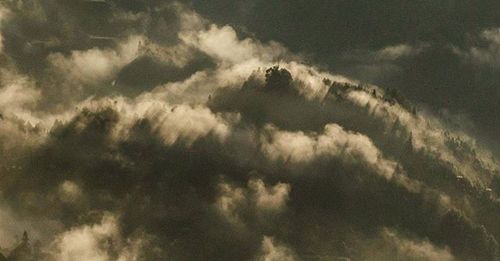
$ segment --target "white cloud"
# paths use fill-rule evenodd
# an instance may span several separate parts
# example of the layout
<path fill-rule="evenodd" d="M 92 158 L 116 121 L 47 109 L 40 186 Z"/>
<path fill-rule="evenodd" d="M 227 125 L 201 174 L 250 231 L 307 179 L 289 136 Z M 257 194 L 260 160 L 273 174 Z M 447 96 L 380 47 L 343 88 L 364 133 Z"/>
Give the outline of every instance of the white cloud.
<path fill-rule="evenodd" d="M 60 53 L 55 53 L 48 56 L 49 63 L 59 72 L 70 81 L 88 84 L 94 84 L 106 80 L 112 79 L 119 69 L 133 60 L 138 54 L 139 43 L 145 39 L 142 36 L 134 35 L 124 41 L 119 43 L 117 49 L 103 49 L 93 48 L 89 50 L 81 51 L 72 51 L 68 57 Z"/>
<path fill-rule="evenodd" d="M 278 244 L 275 241 L 272 237 L 264 236 L 261 247 L 262 255 L 256 260 L 261 261 L 291 261 L 296 260 L 294 252 L 286 246 Z"/>
<path fill-rule="evenodd" d="M 394 60 L 405 57 L 417 55 L 419 53 L 425 48 L 429 45 L 425 44 L 422 44 L 414 46 L 407 44 L 401 44 L 397 45 L 387 46 L 379 50 L 375 53 L 375 57 L 379 59 L 386 60 Z"/>
<path fill-rule="evenodd" d="M 202 105 L 193 106 L 186 104 L 170 104 L 162 100 L 151 97 L 138 97 L 137 99 L 131 100 L 124 97 L 114 97 L 116 98 L 91 99 L 79 104 L 78 107 L 86 108 L 92 111 L 99 111 L 100 109 L 109 107 L 115 109 L 119 114 L 119 121 L 112 131 L 113 139 L 118 140 L 128 138 L 129 131 L 138 120 L 145 119 L 149 119 L 154 133 L 158 134 L 163 140 L 166 145 L 171 145 L 179 141 L 184 142 L 185 146 L 190 146 L 194 142 L 200 138 L 212 135 L 222 142 L 230 135 L 232 126 L 238 122 L 239 118 L 237 114 L 229 113 L 224 114 L 220 113 L 213 113 L 206 107 Z"/>
<path fill-rule="evenodd" d="M 336 124 L 329 124 L 325 126 L 323 133 L 318 134 L 316 133 L 306 134 L 300 131 L 296 132 L 291 132 L 278 130 L 274 127 L 270 126 L 266 127 L 266 133 L 261 137 L 262 151 L 272 160 L 280 160 L 285 162 L 298 163 L 306 163 L 322 156 L 330 156 L 339 158 L 347 162 L 359 162 L 373 168 L 380 175 L 390 179 L 395 172 L 396 163 L 383 157 L 382 153 L 378 149 L 368 137 L 359 133 L 346 131 L 340 126 Z"/>
<path fill-rule="evenodd" d="M 57 236 L 53 243 L 52 250 L 52 256 L 54 260 L 61 261 L 83 260 L 94 261 L 104 261 L 111 260 L 108 252 L 110 249 L 112 242 L 118 238 L 119 234 L 119 230 L 116 218 L 110 214 L 106 214 L 102 219 L 100 224 L 90 225 L 85 225 L 81 227 L 74 228 Z"/>
<path fill-rule="evenodd" d="M 231 223 L 237 225 L 241 225 L 241 221 L 239 216 L 238 209 L 242 207 L 242 205 L 247 203 L 246 201 L 245 190 L 242 188 L 237 188 L 227 183 L 222 183 L 218 185 L 219 192 L 220 194 L 216 201 L 215 206 L 219 213 Z"/>
<path fill-rule="evenodd" d="M 265 154 L 272 160 L 278 160 L 296 162 L 306 162 L 311 160 L 316 157 L 316 152 L 317 140 L 313 137 L 307 135 L 300 131 L 298 132 L 294 132 L 280 131 L 271 126 L 268 126 L 267 130 L 269 137 L 264 136 L 260 139 L 263 144 L 262 149 Z"/>
<path fill-rule="evenodd" d="M 477 65 L 483 65 L 495 67 L 500 67 L 500 28 L 490 28 L 482 31 L 479 36 L 488 45 L 483 47 L 481 46 L 472 46 L 467 50 L 463 50 L 457 47 L 453 46 L 452 50 L 466 61 L 471 62 Z"/>
<path fill-rule="evenodd" d="M 291 189 L 290 185 L 283 183 L 279 183 L 273 186 L 266 186 L 263 180 L 259 179 L 252 179 L 248 182 L 248 186 L 254 194 L 253 196 L 255 201 L 256 207 L 261 210 L 268 211 L 280 211 L 284 208 L 287 201 L 289 193 Z"/>
<path fill-rule="evenodd" d="M 285 183 L 278 183 L 272 186 L 265 184 L 263 179 L 253 178 L 248 181 L 247 187 L 240 187 L 224 182 L 218 184 L 219 195 L 215 203 L 215 206 L 219 213 L 228 221 L 234 225 L 243 226 L 244 222 L 240 216 L 243 210 L 250 209 L 258 217 L 265 219 L 268 215 L 280 214 L 279 213 L 286 209 L 286 203 L 288 200 L 288 196 L 291 189 L 290 185 Z"/>
<path fill-rule="evenodd" d="M 148 112 L 147 115 L 152 120 L 154 128 L 159 131 L 166 144 L 170 145 L 179 140 L 185 140 L 188 145 L 192 143 L 199 138 L 212 133 L 222 141 L 230 134 L 230 127 L 224 119 L 218 115 L 211 113 L 209 109 L 202 107 L 192 107 L 184 105 L 168 107 L 160 111 L 157 110 Z"/>
<path fill-rule="evenodd" d="M 249 38 L 243 40 L 239 40 L 235 31 L 232 27 L 228 26 L 219 27 L 213 24 L 212 24 L 208 30 L 195 32 L 184 32 L 180 34 L 181 39 L 187 44 L 197 48 L 222 62 L 226 62 L 234 64 L 238 63 L 242 63 L 249 60 L 258 59 L 265 62 L 272 62 L 286 54 L 286 49 L 277 43 L 272 42 L 268 45 L 264 45 L 257 41 Z"/>
<path fill-rule="evenodd" d="M 406 238 L 392 230 L 385 228 L 380 233 L 380 238 L 376 239 L 377 241 L 373 247 L 377 249 L 370 250 L 375 252 L 375 256 L 377 256 L 388 252 L 393 258 L 400 260 L 416 260 L 439 261 L 451 261 L 455 259 L 448 248 L 440 248 L 435 246 L 427 240 L 413 240 Z"/>
<path fill-rule="evenodd" d="M 306 98 L 311 100 L 315 99 L 320 100 L 324 98 L 330 86 L 325 85 L 323 81 L 324 79 L 328 79 L 335 82 L 342 83 L 356 84 L 359 82 L 340 75 L 337 75 L 322 71 L 313 66 L 308 65 L 298 62 L 292 61 L 287 63 L 283 63 L 283 67 L 289 70 L 292 75 L 294 80 L 297 84 L 300 93 Z"/>
<path fill-rule="evenodd" d="M 58 191 L 60 199 L 64 202 L 71 203 L 75 202 L 80 199 L 82 195 L 82 191 L 80 187 L 74 182 L 67 180 L 66 180 L 59 185 L 59 187 Z"/>
<path fill-rule="evenodd" d="M 30 109 L 34 108 L 41 95 L 40 91 L 36 89 L 32 81 L 27 77 L 21 76 L 10 70 L 0 70 L 0 77 L 2 77 L 2 81 L 0 83 L 4 85 L 0 87 L 0 112 L 9 115 L 15 115 L 26 120 L 33 120 Z"/>
<path fill-rule="evenodd" d="M 83 260 L 88 261 L 109 261 L 113 260 L 126 261 L 132 261 L 141 260 L 141 256 L 145 253 L 145 249 L 154 250 L 150 245 L 150 237 L 142 232 L 129 238 L 124 238 L 121 233 L 117 216 L 110 213 L 105 213 L 99 223 L 88 225 L 84 225 L 70 229 L 57 235 L 49 247 L 46 251 L 50 258 L 50 260 L 61 261 Z"/>
<path fill-rule="evenodd" d="M 37 126 L 45 121 L 43 115 L 36 111 L 36 107 L 41 97 L 41 92 L 34 84 L 32 80 L 28 77 L 19 75 L 16 71 L 7 69 L 0 69 L 0 151 L 8 151 L 12 155 L 14 150 L 37 144 L 43 140 L 43 135 L 41 126 Z"/>

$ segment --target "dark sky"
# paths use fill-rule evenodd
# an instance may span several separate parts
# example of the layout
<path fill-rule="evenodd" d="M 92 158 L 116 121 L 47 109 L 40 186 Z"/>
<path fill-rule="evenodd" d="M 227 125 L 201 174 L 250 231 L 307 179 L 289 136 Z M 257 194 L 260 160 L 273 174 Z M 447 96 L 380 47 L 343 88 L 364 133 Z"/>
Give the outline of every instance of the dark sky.
<path fill-rule="evenodd" d="M 302 1 L 298 0 L 282 1 L 240 1 L 216 0 L 214 1 L 193 1 L 193 6 L 201 13 L 222 24 L 236 25 L 244 32 L 248 32 L 265 41 L 274 40 L 282 43 L 295 52 L 304 53 L 312 63 L 319 64 L 331 70 L 345 74 L 357 79 L 388 88 L 398 89 L 409 98 L 425 106 L 429 106 L 436 112 L 443 110 L 462 115 L 474 122 L 474 129 L 480 137 L 495 141 L 496 147 L 500 146 L 500 92 L 498 63 L 476 62 L 460 57 L 453 49 L 466 52 L 473 48 L 484 48 L 485 56 L 490 56 L 492 61 L 498 61 L 498 42 L 482 38 L 483 31 L 500 27 L 500 2 L 494 0 L 448 1 L 376 1 L 362 0 Z M 370 58 L 370 54 L 386 47 L 401 44 L 416 46 L 424 44 L 428 47 L 417 54 L 390 61 L 377 61 Z"/>
<path fill-rule="evenodd" d="M 110 0 L 7 0 L 0 2 L 0 258 L 54 261 L 210 260 L 500 260 L 500 85 L 500 1 L 382 1 L 214 0 L 210 1 Z M 30 240 L 20 240 L 25 229 Z"/>

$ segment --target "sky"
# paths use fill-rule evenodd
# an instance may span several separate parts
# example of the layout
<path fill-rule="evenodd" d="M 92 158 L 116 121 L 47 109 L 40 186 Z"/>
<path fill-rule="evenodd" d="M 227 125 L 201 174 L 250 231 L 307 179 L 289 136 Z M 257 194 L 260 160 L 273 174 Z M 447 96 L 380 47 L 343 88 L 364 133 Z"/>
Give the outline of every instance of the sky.
<path fill-rule="evenodd" d="M 161 1 L 157 0 L 2 0 L 0 6 L 0 252 L 6 257 L 19 244 L 22 233 L 28 231 L 35 260 L 67 261 L 74 260 L 107 261 L 166 260 L 500 260 L 500 73 L 500 2 L 492 0 L 398 1 L 212 0 Z"/>

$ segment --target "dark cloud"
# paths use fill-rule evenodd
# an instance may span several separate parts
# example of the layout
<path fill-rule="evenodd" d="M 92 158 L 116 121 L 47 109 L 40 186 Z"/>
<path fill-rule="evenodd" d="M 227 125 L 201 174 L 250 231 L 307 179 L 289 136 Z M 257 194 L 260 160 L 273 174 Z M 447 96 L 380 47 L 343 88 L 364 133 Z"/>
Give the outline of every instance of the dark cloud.
<path fill-rule="evenodd" d="M 209 3 L 202 1 L 193 1 L 193 6 L 201 13 L 220 23 L 229 23 L 237 25 L 244 31 L 252 32 L 261 39 L 278 41 L 283 43 L 293 51 L 306 53 L 310 60 L 322 64 L 326 67 L 360 80 L 386 87 L 400 90 L 406 95 L 416 101 L 430 107 L 435 111 L 448 110 L 457 115 L 464 115 L 475 125 L 471 130 L 483 139 L 485 144 L 495 143 L 490 149 L 498 150 L 499 142 L 497 134 L 500 130 L 497 112 L 499 98 L 497 81 L 498 70 L 465 61 L 450 49 L 451 46 L 467 50 L 480 48 L 485 45 L 484 31 L 499 28 L 500 22 L 496 14 L 500 9 L 499 3 L 495 1 L 422 1 L 418 2 L 404 1 L 293 1 L 269 3 L 268 1 L 238 1 L 238 5 L 222 0 Z M 418 49 L 424 43 L 430 47 L 416 54 L 394 61 L 374 59 L 374 54 L 388 47 L 407 45 Z M 497 61 L 496 54 L 483 55 Z"/>
<path fill-rule="evenodd" d="M 0 198 L 0 250 L 11 259 L 27 254 L 37 260 L 365 260 L 499 260 L 499 167 L 494 149 L 482 143 L 488 140 L 486 127 L 476 127 L 483 109 L 494 105 L 494 101 L 462 88 L 459 82 L 468 82 L 472 68 L 496 68 L 497 31 L 487 30 L 481 33 L 483 45 L 464 43 L 467 34 L 492 23 L 487 13 L 481 22 L 471 18 L 471 25 L 453 29 L 462 14 L 443 9 L 462 10 L 461 4 L 424 2 L 419 5 L 407 3 L 309 2 L 293 1 L 279 4 L 251 1 L 180 4 L 157 1 L 78 1 L 72 6 L 64 1 L 8 1 L 0 6 L 1 57 L 7 58 L 0 63 Z M 338 62 L 329 65 L 349 77 L 333 74 L 303 61 L 310 58 L 320 62 L 337 56 Z M 233 22 L 236 27 L 215 25 L 190 8 L 200 11 L 216 21 Z M 484 102 L 484 107 L 456 97 L 459 91 Z M 297 18 L 331 10 L 331 16 L 304 21 Z M 438 74 L 445 75 L 446 89 L 432 90 Z M 432 98 L 424 99 L 410 87 L 429 81 L 420 89 Z M 440 48 L 432 41 L 437 32 L 444 32 Z M 331 38 L 319 25 L 329 24 L 336 37 Z M 295 56 L 300 40 L 307 55 Z M 407 28 L 417 29 L 418 38 L 411 40 Z M 15 241 L 27 229 L 31 237 Z M 220 10 L 233 10 L 235 15 L 219 14 Z M 436 65 L 437 60 L 449 64 L 445 69 Z M 446 106 L 433 108 L 440 98 Z M 463 72 L 458 78 L 450 75 L 457 70 Z M 408 89 L 395 88 L 404 81 Z M 421 17 L 428 17 L 430 21 L 416 22 Z M 435 19 L 432 13 L 448 15 Z M 467 116 L 456 116 L 461 108 Z"/>
<path fill-rule="evenodd" d="M 471 1 L 446 1 L 442 2 L 426 1 L 420 2 L 402 1 L 384 1 L 376 3 L 364 0 L 348 1 L 302 1 L 298 0 L 272 3 L 256 0 L 243 1 L 233 4 L 226 0 L 222 0 L 211 3 L 193 0 L 193 4 L 195 8 L 212 19 L 227 23 L 233 23 L 245 27 L 250 31 L 256 33 L 258 37 L 277 40 L 285 43 L 295 51 L 304 51 L 312 53 L 319 57 L 324 56 L 328 59 L 334 58 L 334 55 L 347 50 L 363 48 L 373 49 L 406 42 L 414 43 L 418 41 L 435 41 L 447 43 L 451 42 L 463 44 L 467 41 L 467 33 L 478 32 L 484 28 L 498 26 L 496 13 L 500 7 L 496 1 L 475 2 Z"/>

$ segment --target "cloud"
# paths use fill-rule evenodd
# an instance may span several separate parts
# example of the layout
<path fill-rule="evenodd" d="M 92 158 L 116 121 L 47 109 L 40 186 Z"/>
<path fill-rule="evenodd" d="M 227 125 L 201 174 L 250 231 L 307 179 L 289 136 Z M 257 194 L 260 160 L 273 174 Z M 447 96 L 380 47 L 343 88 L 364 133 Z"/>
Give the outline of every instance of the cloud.
<path fill-rule="evenodd" d="M 313 258 L 341 258 L 354 260 L 373 257 L 425 260 L 494 259 L 498 257 L 498 164 L 494 153 L 477 141 L 477 137 L 459 127 L 452 127 L 431 111 L 417 108 L 400 93 L 332 72 L 319 65 L 311 65 L 306 54 L 294 54 L 282 44 L 242 32 L 237 26 L 215 24 L 181 3 L 102 1 L 78 2 L 71 6 L 56 0 L 44 1 L 32 0 L 14 5 L 9 2 L 9 18 L 2 22 L 5 61 L 0 62 L 0 148 L 4 156 L 0 161 L 0 190 L 5 202 L 0 207 L 0 228 L 9 238 L 27 229 L 33 241 L 40 238 L 42 254 L 53 260 L 163 260 L 167 259 L 220 260 L 293 260 Z M 400 41 L 369 49 L 351 57 L 354 64 L 400 66 L 429 52 L 429 45 Z M 14 240 L 1 239 L 0 247 L 14 247 Z"/>
<path fill-rule="evenodd" d="M 341 56 L 337 58 L 342 66 L 343 67 L 338 69 L 345 74 L 356 77 L 361 81 L 369 83 L 377 83 L 389 78 L 389 79 L 397 76 L 403 71 L 405 66 L 408 62 L 416 58 L 431 47 L 431 44 L 426 42 L 419 42 L 417 43 L 402 43 L 385 46 L 381 48 L 367 49 L 357 49 L 345 51 Z"/>
<path fill-rule="evenodd" d="M 8 14 L 8 10 L 6 9 L 1 5 L 0 6 L 0 28 L 1 30 L 2 23 L 5 18 L 6 20 L 6 18 Z M 1 32 L 0 34 L 0 54 L 4 53 L 3 52 L 3 38 Z"/>
<path fill-rule="evenodd" d="M 491 28 L 487 29 L 484 29 L 479 35 L 480 40 L 486 44 L 483 46 L 472 46 L 467 50 L 462 50 L 457 47 L 453 47 L 453 51 L 462 57 L 464 60 L 469 61 L 479 66 L 485 66 L 498 67 L 500 64 L 500 28 Z"/>
<path fill-rule="evenodd" d="M 263 40 L 275 40 L 281 43 L 295 53 L 305 53 L 308 62 L 364 82 L 398 90 L 417 104 L 419 108 L 428 107 L 436 113 L 444 108 L 457 115 L 467 114 L 474 123 L 474 127 L 468 130 L 493 151 L 500 147 L 497 133 L 499 124 L 498 115 L 495 110 L 498 106 L 498 70 L 493 67 L 466 62 L 450 50 L 449 46 L 455 46 L 467 53 L 473 47 L 486 51 L 489 44 L 477 35 L 486 29 L 494 29 L 500 27 L 496 14 L 500 9 L 500 4 L 494 0 L 486 0 L 473 6 L 466 3 L 431 2 L 395 3 L 388 1 L 376 4 L 368 1 L 359 1 L 349 2 L 335 1 L 311 3 L 305 4 L 299 1 L 284 3 L 273 3 L 257 0 L 244 1 L 234 5 L 225 0 L 215 0 L 210 3 L 197 0 L 192 0 L 193 5 L 196 10 L 219 24 L 230 24 L 244 32 Z M 393 48 L 407 46 L 420 51 L 412 55 L 393 60 L 374 59 L 377 53 L 386 48 Z M 304 21 L 297 18 L 307 14 L 311 19 Z"/>
<path fill-rule="evenodd" d="M 108 252 L 107 254 L 110 242 L 107 240 L 112 240 L 117 237 L 118 229 L 115 218 L 111 216 L 104 216 L 102 222 L 98 224 L 90 226 L 86 225 L 80 228 L 75 228 L 58 236 L 54 242 L 54 248 L 56 252 L 54 255 L 55 260 L 70 260 L 81 259 L 99 261 L 110 260 Z"/>
<path fill-rule="evenodd" d="M 278 183 L 273 186 L 270 186 L 264 183 L 263 179 L 253 178 L 249 180 L 246 188 L 236 187 L 228 183 L 223 182 L 218 184 L 219 196 L 216 201 L 215 206 L 218 211 L 231 223 L 238 226 L 244 226 L 243 212 L 249 210 L 265 218 L 269 215 L 279 214 L 286 209 L 286 203 L 288 199 L 291 188 L 289 184 L 283 183 Z"/>
<path fill-rule="evenodd" d="M 34 108 L 41 95 L 39 90 L 36 89 L 34 83 L 28 78 L 17 74 L 9 70 L 2 70 L 0 72 L 2 76 L 2 87 L 0 90 L 0 109 L 6 116 L 15 114 L 16 116 L 28 119 L 32 118 L 30 110 Z"/>
<path fill-rule="evenodd" d="M 204 52 L 216 58 L 222 62 L 237 63 L 241 63 L 248 60 L 257 59 L 268 62 L 272 61 L 281 56 L 286 55 L 286 49 L 277 43 L 272 41 L 269 45 L 263 45 L 249 38 L 243 40 L 239 40 L 234 29 L 228 25 L 220 28 L 212 24 L 208 30 L 199 32 L 184 34 L 180 35 L 181 39 L 189 45 L 195 46 Z"/>
<path fill-rule="evenodd" d="M 29 230 L 32 236 L 40 240 L 50 240 L 54 234 L 61 230 L 62 226 L 59 220 L 53 219 L 47 219 L 43 218 L 26 216 L 17 212 L 16 209 L 12 208 L 6 204 L 0 204 L 0 232 L 4 235 L 0 241 L 1 251 L 6 255 L 6 251 L 11 250 L 16 247 L 20 238 L 19 237 L 25 230 Z"/>
<path fill-rule="evenodd" d="M 59 185 L 59 193 L 62 201 L 71 203 L 77 201 L 82 196 L 82 192 L 80 187 L 75 183 L 70 181 L 65 181 Z"/>
<path fill-rule="evenodd" d="M 139 36 L 131 36 L 118 46 L 117 50 L 103 50 L 95 48 L 83 51 L 73 51 L 69 57 L 66 57 L 59 53 L 50 54 L 47 58 L 50 64 L 59 70 L 58 74 L 62 74 L 69 78 L 68 80 L 75 82 L 89 83 L 96 83 L 107 79 L 108 80 L 116 74 L 120 68 L 129 63 L 138 56 L 139 43 L 145 40 Z"/>
<path fill-rule="evenodd" d="M 122 237 L 118 222 L 118 217 L 110 213 L 104 213 L 100 222 L 90 225 L 83 225 L 78 227 L 74 227 L 67 231 L 56 235 L 48 250 L 46 250 L 48 257 L 52 260 L 62 261 L 71 260 L 83 260 L 102 261 L 111 260 L 130 261 L 144 258 L 143 252 L 146 248 L 151 247 L 147 235 L 141 235 L 138 237 L 126 239 Z M 154 248 L 150 249 L 154 253 Z"/>
<path fill-rule="evenodd" d="M 398 260 L 402 259 L 407 260 L 457 260 L 450 252 L 449 248 L 440 248 L 425 240 L 416 241 L 405 237 L 399 233 L 397 231 L 385 228 L 380 231 L 376 238 L 371 241 L 363 242 L 364 246 L 363 254 L 366 258 L 370 258 L 378 260 Z"/>
<path fill-rule="evenodd" d="M 262 255 L 258 260 L 267 261 L 273 261 L 282 260 L 291 261 L 296 260 L 294 257 L 293 251 L 284 246 L 276 244 L 273 240 L 273 239 L 274 238 L 265 236 L 262 241 L 262 250 L 263 254 Z"/>
<path fill-rule="evenodd" d="M 425 45 L 415 46 L 411 46 L 407 44 L 398 44 L 400 45 L 389 46 L 385 47 L 382 49 L 376 52 L 376 56 L 381 59 L 395 60 L 395 59 L 416 55 L 420 52 L 421 52 L 424 47 L 425 49 Z"/>
<path fill-rule="evenodd" d="M 260 209 L 268 210 L 273 211 L 279 211 L 283 209 L 288 199 L 288 195 L 291 189 L 289 184 L 279 183 L 271 187 L 267 187 L 262 180 L 258 179 L 251 179 L 247 185 L 254 191 L 255 195 L 256 207 Z"/>
<path fill-rule="evenodd" d="M 311 161 L 318 157 L 327 156 L 338 157 L 346 159 L 346 161 L 363 162 L 377 170 L 379 174 L 387 178 L 391 178 L 395 170 L 396 163 L 389 160 L 384 159 L 379 150 L 373 144 L 368 137 L 355 133 L 349 133 L 336 124 L 330 124 L 325 126 L 324 132 L 318 135 L 308 136 L 301 132 L 295 133 L 277 131 L 272 127 L 268 127 L 268 134 L 263 137 L 264 138 L 262 149 L 270 159 L 293 163 L 298 163 Z"/>
<path fill-rule="evenodd" d="M 160 124 L 154 127 L 158 128 L 162 136 L 167 144 L 171 144 L 180 139 L 186 139 L 187 143 L 190 144 L 194 142 L 198 137 L 205 136 L 212 132 L 222 140 L 227 136 L 230 131 L 229 126 L 224 123 L 224 119 L 212 114 L 210 111 L 205 108 L 191 108 L 182 105 L 175 107 L 173 107 L 169 110 L 173 113 L 167 114 L 161 113 L 159 115 L 153 112 L 151 117 Z"/>

